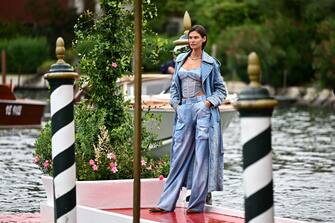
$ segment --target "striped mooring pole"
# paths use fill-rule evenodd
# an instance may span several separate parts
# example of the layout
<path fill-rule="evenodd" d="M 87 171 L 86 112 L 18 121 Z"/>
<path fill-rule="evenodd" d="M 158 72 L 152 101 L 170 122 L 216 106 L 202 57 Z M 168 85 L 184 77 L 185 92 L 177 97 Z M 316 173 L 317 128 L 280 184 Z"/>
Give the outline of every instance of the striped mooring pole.
<path fill-rule="evenodd" d="M 74 93 L 74 81 L 79 75 L 74 71 L 72 67 L 63 60 L 65 51 L 64 43 L 63 39 L 59 37 L 56 42 L 56 55 L 58 59 L 57 63 L 52 65 L 48 73 L 44 76 L 49 82 L 51 90 L 50 101 L 52 136 L 52 149 L 53 171 L 54 206 L 54 223 L 76 223 L 76 176 L 75 153 L 75 138 L 74 115 L 73 109 Z"/>
<path fill-rule="evenodd" d="M 241 139 L 243 146 L 243 182 L 245 201 L 245 222 L 256 223 L 274 223 L 273 195 L 272 162 L 271 133 L 271 118 L 274 107 L 277 105 L 277 101 L 270 97 L 268 90 L 261 87 L 259 82 L 260 76 L 260 63 L 257 54 L 253 52 L 248 57 L 248 72 L 250 83 L 248 87 L 240 92 L 239 99 L 234 105 L 240 114 L 241 126 Z"/>

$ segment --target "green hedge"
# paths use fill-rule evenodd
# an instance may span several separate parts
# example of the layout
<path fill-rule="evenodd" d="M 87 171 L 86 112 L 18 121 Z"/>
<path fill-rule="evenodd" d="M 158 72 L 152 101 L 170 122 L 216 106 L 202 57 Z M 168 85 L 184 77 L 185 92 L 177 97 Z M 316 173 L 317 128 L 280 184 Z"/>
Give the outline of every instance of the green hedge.
<path fill-rule="evenodd" d="M 18 22 L 10 22 L 0 21 L 0 39 L 5 39 L 5 38 L 9 39 L 10 38 L 14 38 L 20 36 L 24 36 L 31 35 L 33 30 L 32 27 L 26 26 Z"/>
<path fill-rule="evenodd" d="M 19 37 L 14 39 L 0 39 L 0 49 L 5 49 L 7 58 L 7 73 L 35 73 L 38 66 L 42 64 L 42 62 L 48 59 L 49 53 L 49 46 L 46 38 L 42 37 L 37 38 L 23 37 Z"/>

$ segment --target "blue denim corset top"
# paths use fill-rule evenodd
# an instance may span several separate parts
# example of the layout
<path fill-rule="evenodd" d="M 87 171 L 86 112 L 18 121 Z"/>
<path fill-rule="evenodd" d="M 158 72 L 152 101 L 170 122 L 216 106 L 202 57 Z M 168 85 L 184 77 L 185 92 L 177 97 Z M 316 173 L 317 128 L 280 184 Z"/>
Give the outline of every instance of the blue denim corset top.
<path fill-rule="evenodd" d="M 202 89 L 201 76 L 201 71 L 200 67 L 198 68 L 193 68 L 189 70 L 184 69 L 186 68 L 181 67 L 178 74 L 181 81 L 182 93 L 182 97 L 185 98 L 193 97 L 197 95 Z"/>

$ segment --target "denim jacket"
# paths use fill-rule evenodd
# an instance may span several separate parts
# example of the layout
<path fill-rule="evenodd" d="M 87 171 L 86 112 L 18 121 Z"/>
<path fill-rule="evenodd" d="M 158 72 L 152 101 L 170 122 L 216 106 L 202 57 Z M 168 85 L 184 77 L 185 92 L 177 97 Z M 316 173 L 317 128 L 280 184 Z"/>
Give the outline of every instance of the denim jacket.
<path fill-rule="evenodd" d="M 203 50 L 202 56 L 201 69 L 201 77 L 203 90 L 208 100 L 212 103 L 211 112 L 211 116 L 209 134 L 209 147 L 210 155 L 209 168 L 208 191 L 219 191 L 223 190 L 223 164 L 224 166 L 223 157 L 224 152 L 223 149 L 223 144 L 221 128 L 220 112 L 218 107 L 224 100 L 227 94 L 227 93 L 223 79 L 220 73 L 220 64 L 217 60 L 210 56 Z M 172 81 L 170 90 L 171 96 L 170 104 L 175 110 L 181 103 L 182 96 L 181 87 L 181 82 L 178 76 L 179 70 L 182 66 L 190 52 L 179 54 L 176 59 L 175 72 Z M 175 115 L 174 127 L 176 123 L 176 117 Z M 172 141 L 172 146 L 175 144 Z M 185 181 L 185 186 L 188 184 Z M 188 179 L 190 179 L 189 175 Z"/>

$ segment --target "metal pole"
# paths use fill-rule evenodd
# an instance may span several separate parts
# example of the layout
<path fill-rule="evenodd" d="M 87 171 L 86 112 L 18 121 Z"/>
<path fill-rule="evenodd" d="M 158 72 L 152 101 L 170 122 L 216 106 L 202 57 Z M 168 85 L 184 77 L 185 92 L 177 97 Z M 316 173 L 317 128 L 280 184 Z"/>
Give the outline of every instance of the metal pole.
<path fill-rule="evenodd" d="M 273 195 L 272 162 L 271 133 L 271 118 L 273 110 L 277 103 L 277 101 L 270 97 L 269 92 L 264 88 L 262 88 L 259 82 L 260 72 L 260 65 L 258 57 L 255 53 L 251 53 L 249 56 L 248 72 L 250 81 L 249 87 L 241 91 L 238 102 L 233 105 L 239 110 L 241 119 L 241 135 L 243 147 L 243 181 L 245 200 L 245 222 L 262 223 L 274 223 Z"/>
<path fill-rule="evenodd" d="M 72 67 L 63 60 L 65 51 L 63 38 L 58 38 L 56 44 L 56 54 L 58 59 L 57 63 L 52 65 L 49 73 L 45 74 L 45 78 L 49 81 L 51 89 L 50 102 L 52 134 L 52 148 L 53 170 L 54 207 L 54 223 L 76 223 L 76 176 L 75 153 L 75 135 L 73 107 L 74 87 L 73 89 L 74 79 L 78 78 L 78 74 L 74 72 Z"/>
<path fill-rule="evenodd" d="M 141 66 L 142 62 L 141 61 L 142 39 L 142 0 L 135 0 L 134 4 L 135 14 L 135 47 L 134 51 L 135 61 L 135 65 L 134 69 L 135 73 L 135 87 L 134 124 L 135 128 L 134 145 L 134 173 L 133 196 L 133 223 L 139 223 L 140 215 L 140 201 L 141 187 L 140 183 L 141 167 L 140 163 L 141 153 Z"/>
<path fill-rule="evenodd" d="M 5 49 L 2 49 L 2 84 L 6 84 L 6 53 Z"/>

